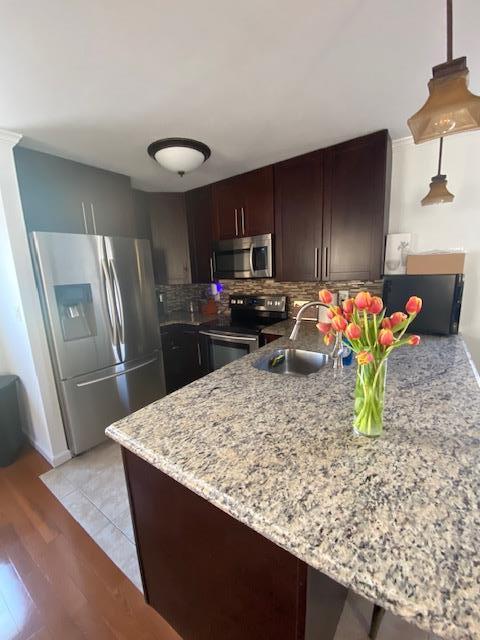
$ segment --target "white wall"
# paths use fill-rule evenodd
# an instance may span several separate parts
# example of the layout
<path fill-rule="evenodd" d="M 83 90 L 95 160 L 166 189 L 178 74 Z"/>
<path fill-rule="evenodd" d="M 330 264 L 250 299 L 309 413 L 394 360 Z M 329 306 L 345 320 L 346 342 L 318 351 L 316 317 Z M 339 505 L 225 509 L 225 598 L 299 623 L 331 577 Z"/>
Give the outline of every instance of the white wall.
<path fill-rule="evenodd" d="M 0 372 L 17 374 L 21 381 L 21 396 L 25 431 L 35 447 L 53 464 L 59 464 L 70 457 L 66 442 L 41 313 L 40 303 L 36 289 L 18 187 L 12 149 L 21 136 L 0 130 Z"/>
<path fill-rule="evenodd" d="M 431 177 L 437 173 L 438 153 L 438 141 L 415 145 L 411 138 L 394 141 L 393 148 L 392 187 L 389 232 L 411 232 L 414 251 L 426 251 L 436 249 L 463 248 L 467 251 L 465 274 L 465 285 L 460 326 L 476 364 L 480 366 L 480 181 L 479 173 L 480 163 L 480 131 L 446 137 L 444 143 L 442 173 L 446 173 L 449 189 L 455 196 L 455 200 L 449 204 L 421 206 L 420 201 L 427 194 Z"/>

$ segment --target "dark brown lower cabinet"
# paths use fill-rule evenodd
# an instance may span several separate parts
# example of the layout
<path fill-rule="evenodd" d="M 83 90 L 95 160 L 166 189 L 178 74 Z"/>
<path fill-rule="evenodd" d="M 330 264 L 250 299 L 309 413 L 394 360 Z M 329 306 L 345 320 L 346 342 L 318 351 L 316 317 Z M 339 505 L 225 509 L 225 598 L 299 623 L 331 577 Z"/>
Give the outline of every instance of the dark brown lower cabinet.
<path fill-rule="evenodd" d="M 172 392 L 192 382 L 205 374 L 202 367 L 199 344 L 198 329 L 189 325 L 174 324 L 161 327 L 161 335 L 163 359 L 166 387 L 167 394 Z"/>
<path fill-rule="evenodd" d="M 332 640 L 346 595 L 346 589 L 214 506 L 126 449 L 122 449 L 137 546 L 146 601 L 186 640 Z"/>

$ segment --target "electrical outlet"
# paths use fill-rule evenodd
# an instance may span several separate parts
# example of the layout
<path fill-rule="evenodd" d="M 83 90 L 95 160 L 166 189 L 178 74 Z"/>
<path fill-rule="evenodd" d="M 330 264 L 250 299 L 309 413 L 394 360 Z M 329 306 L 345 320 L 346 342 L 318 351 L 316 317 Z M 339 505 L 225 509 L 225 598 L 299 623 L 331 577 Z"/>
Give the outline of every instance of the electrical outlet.
<path fill-rule="evenodd" d="M 338 303 L 340 306 L 343 302 L 345 300 L 349 298 L 349 291 L 347 290 L 339 290 L 338 295 Z"/>

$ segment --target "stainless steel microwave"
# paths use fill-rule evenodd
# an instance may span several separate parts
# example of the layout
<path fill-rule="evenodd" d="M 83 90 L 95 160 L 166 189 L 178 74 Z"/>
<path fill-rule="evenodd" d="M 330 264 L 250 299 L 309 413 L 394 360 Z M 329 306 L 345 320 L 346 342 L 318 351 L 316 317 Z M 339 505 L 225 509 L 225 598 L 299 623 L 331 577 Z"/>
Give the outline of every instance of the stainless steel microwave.
<path fill-rule="evenodd" d="M 249 237 L 245 237 L 215 242 L 213 254 L 213 267 L 215 278 L 220 279 L 245 278 L 266 278 L 273 277 L 272 233 Z"/>

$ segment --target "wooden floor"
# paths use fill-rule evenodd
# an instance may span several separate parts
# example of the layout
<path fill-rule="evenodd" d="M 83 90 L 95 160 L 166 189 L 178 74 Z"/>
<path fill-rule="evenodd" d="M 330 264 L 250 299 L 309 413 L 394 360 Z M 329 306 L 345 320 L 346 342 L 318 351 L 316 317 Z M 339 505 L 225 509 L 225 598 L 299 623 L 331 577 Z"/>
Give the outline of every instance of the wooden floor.
<path fill-rule="evenodd" d="M 159 615 L 144 603 L 143 596 L 68 513 L 37 477 L 49 468 L 49 464 L 36 452 L 28 449 L 14 465 L 0 469 L 0 640 L 86 640 L 180 640 L 178 636 Z"/>

